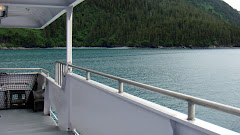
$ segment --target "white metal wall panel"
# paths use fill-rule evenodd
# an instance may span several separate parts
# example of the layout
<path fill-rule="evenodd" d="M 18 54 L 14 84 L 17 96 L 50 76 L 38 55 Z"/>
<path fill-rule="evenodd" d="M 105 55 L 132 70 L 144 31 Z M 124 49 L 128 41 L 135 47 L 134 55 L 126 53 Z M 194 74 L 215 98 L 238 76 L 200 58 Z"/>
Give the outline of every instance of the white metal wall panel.
<path fill-rule="evenodd" d="M 127 93 L 119 94 L 117 90 L 102 84 L 89 80 L 88 82 L 85 78 L 69 72 L 64 78 L 62 88 L 59 87 L 53 80 L 48 78 L 45 96 L 45 104 L 49 107 L 51 105 L 58 114 L 60 129 L 65 130 L 76 128 L 82 135 L 159 135 L 205 135 L 209 134 L 214 135 L 223 134 L 240 135 L 237 133 L 229 130 L 209 123 L 198 119 L 194 121 L 187 121 L 187 115 L 175 111 L 167 108 L 128 94 Z"/>

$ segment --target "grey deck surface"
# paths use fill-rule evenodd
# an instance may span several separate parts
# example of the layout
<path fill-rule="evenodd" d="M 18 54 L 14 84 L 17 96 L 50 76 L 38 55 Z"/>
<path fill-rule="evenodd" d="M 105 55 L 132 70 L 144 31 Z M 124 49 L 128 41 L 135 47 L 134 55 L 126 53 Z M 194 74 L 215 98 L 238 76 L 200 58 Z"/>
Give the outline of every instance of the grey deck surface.
<path fill-rule="evenodd" d="M 60 131 L 56 125 L 49 116 L 45 116 L 41 113 L 43 112 L 37 113 L 33 112 L 32 110 L 20 109 L 16 109 L 12 110 L 0 110 L 0 135 L 73 135 L 73 133 L 68 132 Z"/>

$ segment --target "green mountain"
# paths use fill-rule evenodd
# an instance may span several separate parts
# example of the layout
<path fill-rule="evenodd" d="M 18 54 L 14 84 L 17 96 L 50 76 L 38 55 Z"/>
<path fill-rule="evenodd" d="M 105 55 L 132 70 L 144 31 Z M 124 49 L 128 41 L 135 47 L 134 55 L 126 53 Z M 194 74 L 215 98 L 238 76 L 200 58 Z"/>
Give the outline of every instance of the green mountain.
<path fill-rule="evenodd" d="M 195 6 L 203 9 L 209 13 L 219 18 L 220 19 L 224 20 L 233 24 L 240 26 L 240 17 L 237 10 L 235 10 L 226 3 L 224 1 L 220 0 L 188 0 Z"/>
<path fill-rule="evenodd" d="M 167 47 L 182 47 L 180 46 L 193 47 L 226 46 L 240 46 L 240 16 L 238 12 L 221 0 L 87 0 L 75 8 L 74 7 L 73 32 L 73 46 L 114 47 L 120 46 L 139 47 L 156 47 L 160 46 Z M 15 29 L 0 29 L 0 42 L 7 46 L 40 47 L 46 47 L 65 46 L 65 15 L 43 30 Z"/>

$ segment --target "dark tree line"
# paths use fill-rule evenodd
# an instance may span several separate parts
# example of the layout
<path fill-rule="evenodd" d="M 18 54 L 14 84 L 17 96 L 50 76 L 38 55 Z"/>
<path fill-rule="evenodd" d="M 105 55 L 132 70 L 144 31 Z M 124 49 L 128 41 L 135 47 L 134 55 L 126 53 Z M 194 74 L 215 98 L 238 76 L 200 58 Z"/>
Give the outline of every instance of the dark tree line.
<path fill-rule="evenodd" d="M 120 46 L 139 47 L 157 47 L 161 46 L 166 47 L 177 47 L 181 46 L 192 47 L 207 47 L 212 45 L 217 46 L 240 46 L 240 16 L 236 10 L 234 10 L 225 3 L 220 0 L 88 0 L 74 8 L 73 31 L 73 46 L 114 47 Z M 15 29 L 0 29 L 0 45 L 3 43 L 8 46 L 39 47 L 46 47 L 65 46 L 65 16 L 63 16 L 43 30 Z"/>

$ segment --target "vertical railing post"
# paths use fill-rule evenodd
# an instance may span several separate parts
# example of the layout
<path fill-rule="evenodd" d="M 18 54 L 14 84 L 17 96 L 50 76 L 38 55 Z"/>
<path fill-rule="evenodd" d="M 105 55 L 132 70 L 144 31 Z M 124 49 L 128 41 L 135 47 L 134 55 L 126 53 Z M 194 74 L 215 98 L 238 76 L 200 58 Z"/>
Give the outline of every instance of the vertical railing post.
<path fill-rule="evenodd" d="M 60 64 L 60 86 L 62 86 L 62 82 L 63 74 L 63 64 Z"/>
<path fill-rule="evenodd" d="M 119 82 L 119 93 L 123 93 L 123 82 L 119 81 L 118 84 Z"/>
<path fill-rule="evenodd" d="M 90 80 L 90 72 L 87 71 L 86 74 L 86 80 Z"/>
<path fill-rule="evenodd" d="M 56 61 L 55 66 L 55 82 L 58 83 L 58 63 Z"/>
<path fill-rule="evenodd" d="M 64 70 L 64 65 L 62 63 L 62 70 L 61 75 L 62 73 L 61 78 L 61 86 L 62 84 L 64 75 L 65 69 Z"/>
<path fill-rule="evenodd" d="M 58 67 L 58 83 L 60 86 L 60 80 L 61 76 L 60 72 L 61 74 L 61 67 L 60 69 L 61 64 L 59 62 Z"/>
<path fill-rule="evenodd" d="M 59 62 L 59 85 L 61 85 L 61 64 Z"/>
<path fill-rule="evenodd" d="M 195 118 L 195 104 L 191 102 L 188 102 L 188 119 L 186 120 L 194 120 Z"/>
<path fill-rule="evenodd" d="M 68 71 L 69 73 L 68 66 L 69 65 L 63 65 L 63 67 L 64 73 L 63 71 L 64 76 L 64 78 L 67 73 Z"/>

